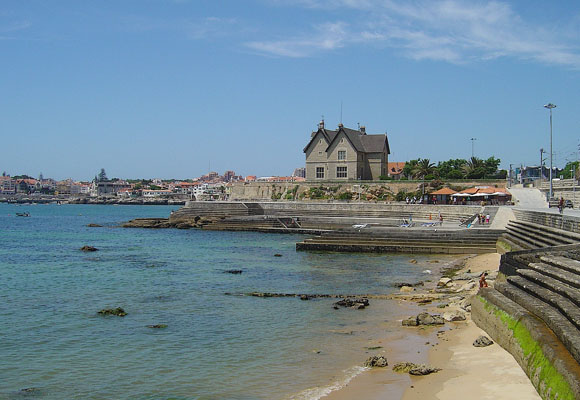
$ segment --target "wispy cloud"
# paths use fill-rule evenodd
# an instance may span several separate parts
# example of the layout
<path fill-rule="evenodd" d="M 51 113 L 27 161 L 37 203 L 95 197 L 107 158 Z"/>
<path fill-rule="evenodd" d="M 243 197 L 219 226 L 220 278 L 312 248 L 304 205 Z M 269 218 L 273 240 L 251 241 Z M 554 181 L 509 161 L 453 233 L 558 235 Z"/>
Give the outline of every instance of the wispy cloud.
<path fill-rule="evenodd" d="M 349 24 L 336 22 L 326 26 L 341 28 L 327 31 L 318 28 L 287 39 L 273 39 L 247 43 L 248 46 L 264 53 L 280 56 L 301 57 L 312 55 L 315 51 L 328 50 L 364 43 L 398 49 L 403 56 L 418 60 L 430 59 L 455 63 L 463 63 L 502 57 L 510 57 L 576 68 L 580 68 L 580 50 L 569 32 L 560 32 L 557 27 L 543 26 L 536 21 L 525 21 L 508 3 L 496 1 L 476 2 L 461 0 L 418 0 L 414 1 L 394 0 L 268 0 L 271 5 L 300 7 L 316 11 L 323 10 L 339 10 L 343 9 L 349 13 Z"/>
<path fill-rule="evenodd" d="M 286 40 L 268 41 L 255 41 L 246 43 L 246 46 L 260 53 L 278 56 L 292 57 L 297 58 L 310 56 L 315 52 L 323 50 L 328 51 L 343 47 L 346 37 L 345 23 L 326 23 L 314 28 L 314 33 Z"/>

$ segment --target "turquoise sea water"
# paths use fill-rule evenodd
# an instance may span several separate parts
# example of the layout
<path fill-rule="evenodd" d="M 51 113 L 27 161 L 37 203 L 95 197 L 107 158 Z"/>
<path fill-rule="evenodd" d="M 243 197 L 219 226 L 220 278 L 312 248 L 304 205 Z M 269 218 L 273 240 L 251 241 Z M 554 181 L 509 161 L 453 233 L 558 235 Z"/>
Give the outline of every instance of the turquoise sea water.
<path fill-rule="evenodd" d="M 355 366 L 364 360 L 364 346 L 382 336 L 397 312 L 388 301 L 372 301 L 367 310 L 332 309 L 333 299 L 259 298 L 224 294 L 258 291 L 301 293 L 360 293 L 387 294 L 396 290 L 393 281 L 418 281 L 430 258 L 412 256 L 420 262 L 411 265 L 408 255 L 379 255 L 295 252 L 295 244 L 303 236 L 237 232 L 221 232 L 167 229 L 163 230 L 125 229 L 117 227 L 121 222 L 138 217 L 167 217 L 174 206 L 16 205 L 0 204 L 0 398 L 22 398 L 24 388 L 34 388 L 33 396 L 45 399 L 264 399 L 315 398 L 361 371 Z M 120 306 L 129 313 L 125 318 L 99 316 L 97 310 Z M 85 245 L 95 246 L 101 251 L 86 254 L 78 250 Z M 241 276 L 223 273 L 229 269 L 243 269 Z M 166 329 L 148 329 L 150 324 L 168 324 Z M 16 212 L 30 211 L 30 218 L 16 217 Z M 102 228 L 85 227 L 90 223 L 102 224 Z"/>

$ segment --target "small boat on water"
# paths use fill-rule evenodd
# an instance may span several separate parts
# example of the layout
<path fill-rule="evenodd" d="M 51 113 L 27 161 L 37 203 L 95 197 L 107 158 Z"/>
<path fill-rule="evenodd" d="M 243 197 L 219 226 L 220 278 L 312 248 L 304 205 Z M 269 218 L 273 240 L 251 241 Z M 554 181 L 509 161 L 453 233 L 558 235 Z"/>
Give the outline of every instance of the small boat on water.
<path fill-rule="evenodd" d="M 24 212 L 22 213 L 16 213 L 16 216 L 23 217 L 30 217 L 30 213 L 28 212 Z"/>

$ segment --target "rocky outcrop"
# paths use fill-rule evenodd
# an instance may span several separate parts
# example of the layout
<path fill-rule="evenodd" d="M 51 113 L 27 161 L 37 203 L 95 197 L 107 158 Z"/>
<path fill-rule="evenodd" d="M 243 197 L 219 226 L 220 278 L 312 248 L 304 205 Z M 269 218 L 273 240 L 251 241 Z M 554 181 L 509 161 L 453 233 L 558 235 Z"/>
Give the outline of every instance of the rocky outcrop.
<path fill-rule="evenodd" d="M 473 342 L 473 346 L 476 347 L 486 347 L 491 345 L 495 343 L 494 342 L 486 336 L 482 335 L 481 335 Z"/>
<path fill-rule="evenodd" d="M 86 226 L 89 227 L 101 227 L 103 226 L 95 223 L 90 223 Z"/>
<path fill-rule="evenodd" d="M 441 325 L 445 324 L 445 320 L 441 316 L 437 315 L 432 315 L 428 313 L 424 312 L 419 314 L 415 317 L 410 317 L 402 321 L 402 326 L 411 326 L 428 325 L 426 326 L 435 325 Z"/>
<path fill-rule="evenodd" d="M 98 251 L 98 249 L 92 246 L 88 246 L 86 245 L 80 248 L 80 250 L 84 252 L 93 252 Z"/>
<path fill-rule="evenodd" d="M 393 367 L 393 371 L 400 373 L 408 373 L 412 375 L 427 375 L 442 370 L 439 368 L 428 366 L 424 364 L 416 364 L 408 362 L 398 362 Z"/>
<path fill-rule="evenodd" d="M 164 218 L 137 218 L 139 219 L 134 219 L 123 224 L 122 223 L 122 227 L 127 228 L 149 228 L 153 229 L 166 228 L 172 227 L 171 226 L 168 219 Z"/>
<path fill-rule="evenodd" d="M 127 315 L 127 314 L 123 308 L 119 307 L 115 308 L 98 310 L 98 314 L 106 316 L 110 316 L 108 315 L 123 317 Z"/>
<path fill-rule="evenodd" d="M 145 326 L 148 328 L 155 329 L 162 329 L 167 328 L 168 325 L 164 324 L 156 324 L 154 325 L 149 325 Z"/>
<path fill-rule="evenodd" d="M 384 367 L 388 366 L 388 362 L 385 356 L 372 356 L 367 359 L 364 364 L 365 367 L 372 367 L 370 368 L 379 367 Z"/>
<path fill-rule="evenodd" d="M 366 298 L 345 298 L 335 303 L 334 304 L 335 308 L 342 307 L 346 307 L 356 309 L 363 309 L 368 306 L 369 306 L 369 300 Z"/>

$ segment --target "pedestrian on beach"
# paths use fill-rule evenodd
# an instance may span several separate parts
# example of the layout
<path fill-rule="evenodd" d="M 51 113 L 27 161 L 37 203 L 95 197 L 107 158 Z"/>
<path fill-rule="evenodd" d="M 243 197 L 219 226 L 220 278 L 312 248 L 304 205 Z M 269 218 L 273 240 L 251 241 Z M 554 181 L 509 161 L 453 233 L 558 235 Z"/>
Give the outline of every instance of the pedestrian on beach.
<path fill-rule="evenodd" d="M 483 272 L 480 276 L 479 283 L 479 288 L 488 287 L 488 285 L 486 281 L 486 277 L 488 274 L 487 272 Z"/>
<path fill-rule="evenodd" d="M 489 226 L 490 220 L 490 214 L 487 214 L 485 218 L 486 220 L 486 224 L 488 224 Z"/>

